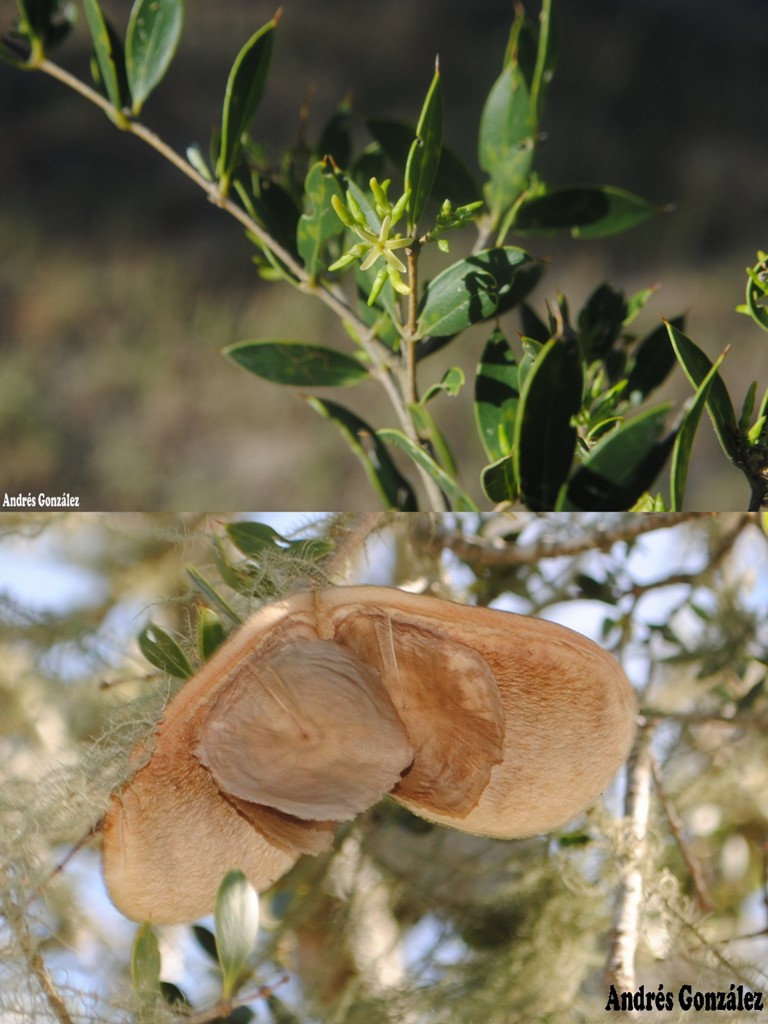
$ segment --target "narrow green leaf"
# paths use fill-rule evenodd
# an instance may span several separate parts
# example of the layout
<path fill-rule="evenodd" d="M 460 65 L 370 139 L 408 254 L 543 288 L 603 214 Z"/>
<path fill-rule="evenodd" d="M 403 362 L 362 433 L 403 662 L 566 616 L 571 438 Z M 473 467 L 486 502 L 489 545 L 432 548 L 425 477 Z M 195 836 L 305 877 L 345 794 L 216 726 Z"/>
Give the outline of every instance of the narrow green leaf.
<path fill-rule="evenodd" d="M 175 52 L 181 33 L 183 17 L 183 0 L 135 0 L 130 16 L 126 38 L 126 70 L 132 101 L 132 114 L 138 115 L 149 95 L 165 74 Z"/>
<path fill-rule="evenodd" d="M 626 395 L 630 397 L 636 395 L 641 401 L 665 381 L 672 369 L 676 364 L 676 358 L 665 323 L 662 323 L 638 343 L 630 365 Z M 680 331 L 684 324 L 684 317 L 678 317 L 670 322 Z"/>
<path fill-rule="evenodd" d="M 240 154 L 243 136 L 248 129 L 263 94 L 270 63 L 275 29 L 279 20 L 279 11 L 273 19 L 257 31 L 242 48 L 234 62 L 228 78 L 223 108 L 220 152 L 217 170 L 220 191 L 223 196 L 228 193 L 232 176 Z"/>
<path fill-rule="evenodd" d="M 151 623 L 139 634 L 138 643 L 143 655 L 155 667 L 177 678 L 186 679 L 191 677 L 194 671 L 188 659 L 177 642 L 160 626 Z"/>
<path fill-rule="evenodd" d="M 516 47 L 513 47 L 500 76 L 491 88 L 482 112 L 479 132 L 478 155 L 480 166 L 490 177 L 485 189 L 487 202 L 495 224 L 509 207 L 510 208 L 527 186 L 534 153 L 536 132 L 535 109 L 531 102 L 530 86 L 517 58 Z"/>
<path fill-rule="evenodd" d="M 124 102 L 121 86 L 121 79 L 126 75 L 124 55 L 118 49 L 115 34 L 111 32 L 97 0 L 82 0 L 102 83 L 107 97 L 114 108 L 120 112 Z"/>
<path fill-rule="evenodd" d="M 150 923 L 145 921 L 137 931 L 132 948 L 131 959 L 131 980 L 134 991 L 141 999 L 150 1001 L 160 994 L 160 980 L 161 960 L 157 938 Z"/>
<path fill-rule="evenodd" d="M 518 208 L 512 225 L 517 233 L 545 235 L 568 229 L 575 238 L 594 238 L 616 234 L 640 224 L 659 211 L 658 207 L 639 197 L 625 191 L 608 186 L 571 186 L 551 190 L 522 202 Z"/>
<path fill-rule="evenodd" d="M 674 442 L 674 432 L 662 438 L 667 415 L 672 405 L 668 403 L 645 411 L 609 433 L 596 444 L 569 482 L 567 493 L 560 511 L 619 511 L 631 509 L 644 493 L 648 490 L 665 463 Z"/>
<path fill-rule="evenodd" d="M 576 337 L 552 338 L 541 349 L 522 386 L 513 441 L 515 471 L 523 501 L 533 512 L 556 509 L 559 492 L 573 463 L 577 433 L 570 420 L 581 408 L 583 385 L 583 370 Z"/>
<path fill-rule="evenodd" d="M 440 161 L 442 145 L 443 106 L 442 89 L 439 69 L 436 65 L 434 76 L 426 97 L 416 129 L 416 136 L 411 146 L 405 170 L 405 190 L 411 189 L 407 209 L 408 234 L 412 233 L 418 223 L 430 194 Z"/>
<path fill-rule="evenodd" d="M 405 452 L 418 465 L 427 472 L 451 502 L 455 511 L 477 511 L 477 507 L 470 497 L 465 493 L 458 483 L 443 470 L 427 452 L 416 444 L 401 431 L 387 427 L 377 432 L 377 436 L 382 440 L 398 447 Z"/>
<path fill-rule="evenodd" d="M 483 468 L 481 475 L 481 484 L 484 492 L 491 501 L 498 503 L 509 501 L 517 501 L 519 496 L 519 487 L 515 467 L 514 455 L 510 454 L 499 459 Z"/>
<path fill-rule="evenodd" d="M 537 44 L 536 64 L 533 73 L 530 90 L 531 104 L 537 124 L 540 121 L 545 93 L 554 75 L 555 66 L 557 57 L 557 33 L 553 10 L 554 4 L 553 0 L 543 0 L 539 21 L 539 34 Z"/>
<path fill-rule="evenodd" d="M 431 192 L 432 198 L 440 202 L 448 198 L 455 207 L 471 203 L 479 198 L 481 194 L 480 186 L 453 150 L 443 144 Z M 413 139 L 416 133 L 414 126 L 395 120 L 379 118 L 366 120 L 366 125 L 387 156 L 399 170 L 406 165 Z"/>
<path fill-rule="evenodd" d="M 658 289 L 658 285 L 654 285 L 640 290 L 630 295 L 627 301 L 627 314 L 623 324 L 626 329 L 636 318 L 648 302 Z"/>
<path fill-rule="evenodd" d="M 259 925 L 259 900 L 256 892 L 242 871 L 234 868 L 225 875 L 217 891 L 214 915 L 216 946 L 222 974 L 222 1001 L 232 999 L 249 974 L 248 963 L 254 951 Z"/>
<path fill-rule="evenodd" d="M 525 251 L 515 247 L 505 246 L 482 251 L 457 262 L 443 271 L 427 285 L 421 303 L 418 323 L 421 334 L 436 337 L 454 334 L 493 315 L 501 303 L 506 301 L 515 284 L 517 271 L 532 259 Z"/>
<path fill-rule="evenodd" d="M 501 330 L 496 327 L 486 344 L 476 373 L 474 404 L 476 426 L 487 457 L 495 462 L 511 453 L 514 428 L 520 395 L 519 391 L 518 368 L 515 356 Z"/>
<path fill-rule="evenodd" d="M 672 511 L 682 511 L 690 457 L 696 431 L 713 382 L 727 353 L 727 348 L 717 359 L 697 389 L 694 400 L 686 413 L 674 443 L 671 464 L 670 486 Z"/>
<path fill-rule="evenodd" d="M 291 340 L 260 340 L 239 342 L 223 349 L 222 353 L 250 372 L 271 382 L 298 387 L 351 386 L 368 378 L 368 371 L 359 361 L 340 352 L 322 346 Z"/>
<path fill-rule="evenodd" d="M 730 396 L 725 385 L 718 372 L 711 385 L 706 401 L 706 407 L 723 450 L 731 462 L 741 466 L 742 458 L 739 430 Z M 671 322 L 665 322 L 671 342 L 681 366 L 693 387 L 697 389 L 710 371 L 712 363 L 705 353 Z"/>
<path fill-rule="evenodd" d="M 197 625 L 198 649 L 202 662 L 207 661 L 224 640 L 226 636 L 226 632 L 218 615 L 211 609 L 204 607 L 199 610 Z"/>
<path fill-rule="evenodd" d="M 237 614 L 218 592 L 216 589 L 196 567 L 191 565 L 186 565 L 185 568 L 187 573 L 195 584 L 212 604 L 225 614 L 235 626 L 240 625 L 242 621 L 241 616 Z"/>
<path fill-rule="evenodd" d="M 454 459 L 447 442 L 428 409 L 420 403 L 415 403 L 407 406 L 415 428 L 420 438 L 429 443 L 434 454 L 437 462 L 451 477 L 455 478 L 459 473 Z"/>
<path fill-rule="evenodd" d="M 325 269 L 324 251 L 328 241 L 344 232 L 344 226 L 331 205 L 331 199 L 334 195 L 343 201 L 344 197 L 333 173 L 327 167 L 324 160 L 312 165 L 306 177 L 304 196 L 305 211 L 299 219 L 297 231 L 297 249 L 313 284 L 318 273 Z"/>
<path fill-rule="evenodd" d="M 385 507 L 398 509 L 402 511 L 417 511 L 417 501 L 412 486 L 398 470 L 385 447 L 367 423 L 337 403 L 309 396 L 308 401 L 312 408 L 326 418 L 333 420 L 342 431 L 351 449 L 360 460 L 367 476 Z"/>
<path fill-rule="evenodd" d="M 753 380 L 748 389 L 742 404 L 742 408 L 738 423 L 739 429 L 743 432 L 747 431 L 751 423 L 756 398 L 757 386 L 757 381 Z"/>

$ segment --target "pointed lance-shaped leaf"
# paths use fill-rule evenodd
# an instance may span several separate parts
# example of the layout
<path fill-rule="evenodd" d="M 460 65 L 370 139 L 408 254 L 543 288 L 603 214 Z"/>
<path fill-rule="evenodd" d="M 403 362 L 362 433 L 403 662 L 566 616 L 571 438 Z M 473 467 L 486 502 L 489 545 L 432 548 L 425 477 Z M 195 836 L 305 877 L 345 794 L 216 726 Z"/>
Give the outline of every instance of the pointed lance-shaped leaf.
<path fill-rule="evenodd" d="M 384 441 L 398 447 L 403 451 L 434 480 L 449 500 L 456 511 L 477 511 L 477 506 L 456 481 L 422 448 L 398 429 L 387 428 L 378 431 L 377 436 Z"/>
<path fill-rule="evenodd" d="M 138 642 L 141 652 L 148 661 L 157 668 L 177 678 L 186 679 L 192 676 L 194 671 L 188 659 L 179 645 L 172 636 L 158 625 L 150 623 L 139 635 Z"/>
<path fill-rule="evenodd" d="M 291 340 L 258 340 L 240 342 L 224 348 L 222 352 L 236 363 L 255 375 L 275 383 L 298 387 L 351 386 L 368 378 L 368 371 L 358 360 L 328 347 Z"/>
<path fill-rule="evenodd" d="M 537 43 L 536 62 L 530 87 L 531 103 L 536 121 L 540 122 L 544 96 L 549 84 L 553 78 L 557 56 L 557 28 L 554 17 L 554 0 L 543 0 L 542 7 L 539 18 L 539 31 Z"/>
<path fill-rule="evenodd" d="M 519 59 L 517 42 L 525 16 L 519 13 L 514 26 L 503 70 L 489 92 L 481 116 L 478 144 L 479 164 L 490 178 L 485 188 L 486 198 L 495 224 L 513 204 L 527 186 L 534 153 L 536 132 L 535 109 L 531 101 L 530 84 Z"/>
<path fill-rule="evenodd" d="M 690 457 L 696 431 L 712 385 L 727 352 L 727 347 L 713 365 L 697 389 L 694 400 L 686 413 L 676 437 L 672 455 L 670 479 L 671 511 L 682 511 Z"/>
<path fill-rule="evenodd" d="M 512 226 L 516 232 L 535 235 L 545 235 L 568 229 L 575 238 L 594 238 L 616 234 L 636 226 L 663 209 L 631 193 L 609 186 L 569 186 L 550 190 L 522 202 L 516 211 Z"/>
<path fill-rule="evenodd" d="M 731 399 L 725 384 L 718 373 L 712 382 L 706 400 L 706 406 L 722 448 L 730 461 L 741 466 L 742 458 L 739 429 Z M 681 366 L 693 387 L 697 389 L 710 371 L 712 363 L 706 354 L 680 330 L 668 321 L 666 324 L 671 342 Z"/>
<path fill-rule="evenodd" d="M 407 207 L 408 232 L 411 233 L 417 225 L 430 194 L 440 161 L 442 148 L 443 103 L 441 81 L 439 69 L 436 63 L 434 75 L 423 106 L 416 130 L 416 136 L 411 146 L 405 170 L 405 189 L 410 191 Z"/>
<path fill-rule="evenodd" d="M 412 486 L 396 467 L 385 446 L 368 423 L 337 403 L 314 397 L 308 397 L 309 405 L 323 416 L 334 421 L 341 430 L 354 454 L 360 459 L 367 477 L 385 506 L 403 511 L 416 511 L 418 506 Z"/>
<path fill-rule="evenodd" d="M 99 71 L 100 79 L 107 97 L 115 110 L 120 111 L 124 102 L 123 91 L 120 84 L 126 79 L 125 59 L 114 32 L 110 29 L 97 0 L 83 0 L 85 13 L 94 48 L 94 52 Z"/>
<path fill-rule="evenodd" d="M 479 184 L 452 149 L 443 144 L 431 192 L 432 198 L 439 202 L 448 198 L 455 207 L 470 203 L 480 198 L 481 192 Z M 396 120 L 382 118 L 366 119 L 367 127 L 388 158 L 399 168 L 406 165 L 416 131 L 415 127 Z"/>
<path fill-rule="evenodd" d="M 559 492 L 567 477 L 574 458 L 577 434 L 570 420 L 581 408 L 583 385 L 583 373 L 580 351 L 575 337 L 552 338 L 541 349 L 525 379 L 521 392 L 513 444 L 516 473 L 523 501 L 532 511 L 552 510 L 556 508 Z"/>
<path fill-rule="evenodd" d="M 455 479 L 458 475 L 458 469 L 447 441 L 437 425 L 428 408 L 423 403 L 409 403 L 407 407 L 418 436 L 429 448 L 434 455 L 435 460 L 446 472 L 449 476 Z"/>
<path fill-rule="evenodd" d="M 223 109 L 220 152 L 217 173 L 219 181 L 219 190 L 223 196 L 228 193 L 232 175 L 239 159 L 243 135 L 248 129 L 262 96 L 269 68 L 273 45 L 274 31 L 279 21 L 280 10 L 271 21 L 258 30 L 243 47 L 236 58 L 228 78 Z"/>
<path fill-rule="evenodd" d="M 132 114 L 138 115 L 149 95 L 163 77 L 174 55 L 181 33 L 183 17 L 183 0 L 135 0 L 130 16 L 126 38 L 126 70 L 132 101 Z"/>

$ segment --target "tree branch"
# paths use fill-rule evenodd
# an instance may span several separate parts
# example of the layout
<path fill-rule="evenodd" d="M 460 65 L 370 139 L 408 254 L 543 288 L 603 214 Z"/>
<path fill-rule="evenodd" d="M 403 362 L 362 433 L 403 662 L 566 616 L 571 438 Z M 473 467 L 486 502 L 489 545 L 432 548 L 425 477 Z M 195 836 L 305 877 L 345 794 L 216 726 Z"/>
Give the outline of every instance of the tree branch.
<path fill-rule="evenodd" d="M 630 829 L 630 848 L 626 856 L 622 878 L 617 891 L 605 973 L 606 985 L 614 985 L 618 992 L 634 990 L 636 985 L 635 960 L 639 937 L 640 914 L 643 895 L 643 868 L 646 857 L 652 771 L 651 743 L 654 727 L 654 723 L 645 723 L 641 726 L 626 768 L 627 789 L 625 801 L 625 813 Z"/>
<path fill-rule="evenodd" d="M 683 824 L 665 789 L 658 761 L 653 757 L 652 764 L 653 779 L 657 794 L 666 815 L 671 830 L 688 870 L 694 889 L 699 907 L 703 911 L 708 912 L 714 909 L 705 885 L 700 865 L 692 853 L 683 833 Z"/>
<path fill-rule="evenodd" d="M 44 961 L 38 944 L 31 933 L 23 907 L 11 902 L 13 898 L 9 890 L 7 897 L 9 904 L 3 915 L 17 942 L 30 973 L 36 980 L 58 1024 L 75 1024 L 70 1014 L 65 1002 L 51 978 Z M 0 864 L 0 876 L 3 882 L 3 889 L 7 887 L 6 869 Z"/>
<path fill-rule="evenodd" d="M 716 516 L 714 512 L 669 512 L 663 513 L 630 514 L 618 527 L 608 529 L 598 526 L 593 532 L 577 538 L 552 542 L 544 542 L 529 547 L 513 546 L 506 542 L 465 535 L 459 531 L 445 529 L 436 533 L 436 540 L 467 563 L 489 567 L 534 564 L 546 559 L 574 555 L 593 550 L 609 550 L 615 543 L 631 541 L 646 533 L 673 527 L 681 523 Z"/>

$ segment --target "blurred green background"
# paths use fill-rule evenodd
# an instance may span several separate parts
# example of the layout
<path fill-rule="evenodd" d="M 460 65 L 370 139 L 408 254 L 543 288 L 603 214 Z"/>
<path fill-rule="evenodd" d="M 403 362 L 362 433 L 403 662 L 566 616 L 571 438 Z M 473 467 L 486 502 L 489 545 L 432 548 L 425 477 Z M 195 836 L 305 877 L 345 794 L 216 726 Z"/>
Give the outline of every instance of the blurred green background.
<path fill-rule="evenodd" d="M 237 224 L 209 205 L 195 188 L 134 138 L 121 136 L 101 113 L 50 79 L 1 66 L 0 88 L 0 492 L 71 492 L 88 508 L 366 509 L 376 503 L 358 465 L 335 430 L 292 392 L 253 378 L 218 354 L 221 346 L 250 337 L 294 337 L 348 347 L 344 333 L 325 309 L 284 286 L 263 284 L 249 261 L 253 251 Z M 751 379 L 768 383 L 768 346 L 764 334 L 733 309 L 744 298 L 744 268 L 768 242 L 768 60 L 768 9 L 764 0 L 735 0 L 727 5 L 693 0 L 559 0 L 560 59 L 545 113 L 538 169 L 551 184 L 610 183 L 677 209 L 617 239 L 589 243 L 566 240 L 527 242 L 531 252 L 554 261 L 532 299 L 541 314 L 545 300 L 565 291 L 574 312 L 603 278 L 630 292 L 655 283 L 662 285 L 640 320 L 641 331 L 655 327 L 659 317 L 688 312 L 687 333 L 712 356 L 731 343 L 723 374 L 738 405 Z M 446 140 L 476 168 L 476 126 L 484 95 L 499 72 L 514 7 L 508 0 L 381 0 L 377 2 L 286 0 L 268 87 L 253 130 L 274 154 L 297 137 L 300 104 L 309 101 L 311 134 L 349 91 L 357 114 L 416 118 L 438 53 L 446 92 Z M 275 13 L 273 0 L 190 0 L 179 55 L 141 117 L 177 148 L 206 140 L 217 122 L 229 65 L 245 39 Z M 748 497 L 741 476 L 727 465 L 705 420 L 697 441 L 687 497 L 690 508 L 744 508 Z M 477 480 L 482 454 L 473 432 L 469 393 L 457 399 L 440 398 L 434 410 L 455 445 L 469 491 L 481 500 Z M 373 383 L 346 391 L 341 400 L 378 427 L 394 419 Z M 427 383 L 455 362 L 474 370 L 485 329 L 425 363 Z M 55 57 L 86 77 L 88 48 L 82 16 L 74 36 Z M 103 0 L 115 24 L 125 26 L 130 2 Z M 690 392 L 679 373 L 668 393 L 680 401 Z M 8 27 L 16 6 L 2 0 L 0 25 Z M 511 333 L 518 325 L 514 313 L 504 323 Z"/>

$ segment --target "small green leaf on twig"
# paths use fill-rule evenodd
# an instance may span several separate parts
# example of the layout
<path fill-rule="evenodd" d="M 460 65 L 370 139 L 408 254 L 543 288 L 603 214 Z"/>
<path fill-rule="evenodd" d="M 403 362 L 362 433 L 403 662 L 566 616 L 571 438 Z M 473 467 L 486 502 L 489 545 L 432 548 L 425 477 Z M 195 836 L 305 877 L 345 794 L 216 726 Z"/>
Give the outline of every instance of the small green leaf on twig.
<path fill-rule="evenodd" d="M 177 678 L 186 679 L 191 677 L 194 671 L 188 659 L 179 645 L 172 636 L 158 625 L 150 623 L 139 635 L 138 641 L 141 652 L 148 661 L 157 668 Z"/>
<path fill-rule="evenodd" d="M 696 391 L 695 397 L 683 420 L 675 441 L 671 463 L 670 490 L 671 491 L 671 511 L 681 511 L 686 487 L 689 462 L 695 434 L 712 385 L 727 352 L 727 347 L 709 370 Z"/>
<path fill-rule="evenodd" d="M 719 373 L 717 373 L 711 383 L 706 400 L 706 407 L 721 445 L 728 458 L 736 465 L 740 465 L 742 460 L 738 426 L 730 395 Z M 692 386 L 697 389 L 704 380 L 712 367 L 712 363 L 703 351 L 672 323 L 667 321 L 666 325 L 671 342 L 680 363 Z"/>
<path fill-rule="evenodd" d="M 512 226 L 516 232 L 545 235 L 568 229 L 575 238 L 596 238 L 620 233 L 638 225 L 664 209 L 626 191 L 611 186 L 571 186 L 549 190 L 523 202 L 517 207 Z"/>
<path fill-rule="evenodd" d="M 126 38 L 126 69 L 132 101 L 132 114 L 138 115 L 149 95 L 165 74 L 175 52 L 181 33 L 183 17 L 183 0 L 136 0 L 131 11 Z"/>
<path fill-rule="evenodd" d="M 230 71 L 226 89 L 223 110 L 220 151 L 217 172 L 220 193 L 224 196 L 228 194 L 232 176 L 240 155 L 243 136 L 248 129 L 261 99 L 266 81 L 273 47 L 274 32 L 282 11 L 278 10 L 273 19 L 257 31 L 241 49 Z"/>
<path fill-rule="evenodd" d="M 396 429 L 387 428 L 378 431 L 377 436 L 384 441 L 395 445 L 405 452 L 419 466 L 425 470 L 452 503 L 455 510 L 460 511 L 477 511 L 477 506 L 455 480 L 438 465 L 435 461 L 425 450 L 415 443 L 402 432 Z"/>
<path fill-rule="evenodd" d="M 226 632 L 218 615 L 211 609 L 204 607 L 199 612 L 197 625 L 198 645 L 198 651 L 203 662 L 207 661 L 224 640 L 226 636 Z"/>
<path fill-rule="evenodd" d="M 97 0 L 83 0 L 85 13 L 94 48 L 94 52 L 101 82 L 106 95 L 116 112 L 120 112 L 124 102 L 123 90 L 121 84 L 126 78 L 125 57 L 117 39 L 105 18 Z"/>
<path fill-rule="evenodd" d="M 275 383 L 299 387 L 350 386 L 369 378 L 368 371 L 358 360 L 335 350 L 326 347 L 293 340 L 260 340 L 240 342 L 222 349 L 222 353 L 253 374 Z"/>
<path fill-rule="evenodd" d="M 522 385 L 516 418 L 513 442 L 516 476 L 523 500 L 534 512 L 556 509 L 559 492 L 570 471 L 575 455 L 577 433 L 571 421 L 581 407 L 583 374 L 580 353 L 575 337 L 552 338 L 542 347 Z"/>
<path fill-rule="evenodd" d="M 385 446 L 368 424 L 338 403 L 313 397 L 307 397 L 310 406 L 323 416 L 334 421 L 341 430 L 354 454 L 360 459 L 366 474 L 385 507 L 406 511 L 416 511 L 418 506 L 412 486 L 396 467 Z"/>
<path fill-rule="evenodd" d="M 411 146 L 407 161 L 405 173 L 405 187 L 409 195 L 407 207 L 409 232 L 415 230 L 431 192 L 440 161 L 442 146 L 443 105 L 441 79 L 437 61 L 434 76 L 426 97 L 416 129 L 416 136 Z"/>

